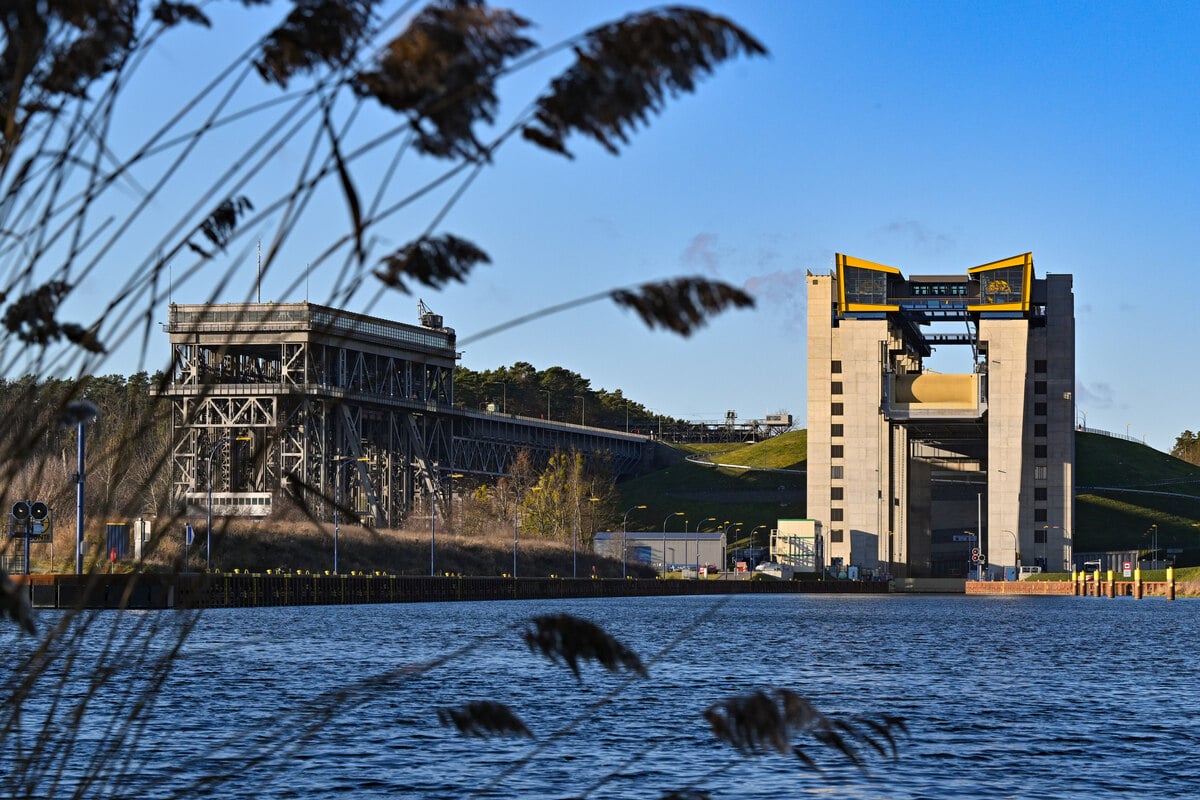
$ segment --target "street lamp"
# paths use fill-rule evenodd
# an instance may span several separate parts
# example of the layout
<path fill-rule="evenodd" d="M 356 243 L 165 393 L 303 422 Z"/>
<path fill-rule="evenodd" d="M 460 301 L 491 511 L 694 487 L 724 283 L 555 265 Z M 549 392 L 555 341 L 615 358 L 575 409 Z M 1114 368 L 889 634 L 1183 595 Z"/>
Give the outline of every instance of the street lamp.
<path fill-rule="evenodd" d="M 338 551 L 340 527 L 339 515 L 341 479 L 343 468 L 346 464 L 358 462 L 366 462 L 371 460 L 367 457 L 341 457 L 334 459 L 335 473 L 335 488 L 333 508 L 333 525 L 334 529 L 333 546 L 333 574 L 337 575 L 339 571 L 338 562 Z"/>
<path fill-rule="evenodd" d="M 578 544 L 580 536 L 579 525 L 579 516 L 577 513 L 576 518 L 576 523 L 574 527 L 573 542 L 573 578 L 577 578 L 577 562 Z M 596 503 L 600 502 L 600 498 L 596 497 L 588 497 L 589 503 Z M 593 515 L 589 512 L 589 519 Z"/>
<path fill-rule="evenodd" d="M 648 508 L 643 504 L 639 504 L 628 509 L 624 514 L 622 525 L 622 554 L 623 570 L 622 574 L 623 580 L 627 578 L 627 522 L 629 514 L 634 510 Z"/>
<path fill-rule="evenodd" d="M 539 390 L 543 393 L 547 394 L 547 405 L 546 420 L 550 422 L 551 416 L 551 408 L 550 404 L 551 400 L 551 392 L 547 390 Z"/>
<path fill-rule="evenodd" d="M 515 580 L 517 576 L 518 538 L 518 516 L 520 501 L 520 496 L 514 492 L 514 524 L 513 529 L 514 533 L 513 544 L 513 571 L 512 575 Z M 535 492 L 540 491 L 542 487 L 538 486 L 532 486 L 528 491 Z"/>
<path fill-rule="evenodd" d="M 430 576 L 435 577 L 435 552 L 436 530 L 436 498 L 435 489 L 436 471 L 430 475 L 429 492 L 431 523 L 431 540 L 430 563 Z"/>
<path fill-rule="evenodd" d="M 77 487 L 75 569 L 75 574 L 81 575 L 83 571 L 84 507 L 85 487 L 85 424 L 99 416 L 99 408 L 89 400 L 80 400 L 68 404 L 62 423 L 68 426 L 73 420 L 77 427 L 77 469 L 75 476 Z"/>
<path fill-rule="evenodd" d="M 764 524 L 761 524 L 756 526 L 751 530 L 749 535 L 750 541 L 750 549 L 753 550 L 755 546 L 755 534 L 758 529 L 763 528 L 767 528 L 768 526 Z"/>
<path fill-rule="evenodd" d="M 723 556 L 725 560 L 724 565 L 728 571 L 732 571 L 732 566 L 729 553 L 729 532 L 731 528 L 741 526 L 742 522 L 732 522 L 727 520 L 723 522 L 722 531 L 725 536 L 725 552 Z M 733 557 L 736 558 L 736 552 Z"/>
<path fill-rule="evenodd" d="M 700 541 L 697 536 L 695 540 L 696 546 L 696 560 L 695 562 L 698 574 L 700 559 Z M 696 534 L 700 533 L 700 528 L 705 522 L 716 521 L 715 517 L 709 517 L 699 521 L 694 531 Z M 687 561 L 686 554 L 686 540 L 685 543 L 685 562 Z"/>
<path fill-rule="evenodd" d="M 1070 530 L 1064 526 L 1058 525 L 1043 525 L 1044 534 L 1043 539 L 1043 555 L 1041 561 L 1044 568 L 1048 569 L 1046 550 L 1048 546 L 1048 531 L 1051 529 L 1058 529 L 1063 532 L 1064 542 L 1063 551 L 1064 565 L 1064 571 L 1073 568 L 1073 554 L 1067 543 L 1071 541 Z M 1072 565 L 1068 568 L 1068 564 Z"/>
<path fill-rule="evenodd" d="M 207 461 L 207 500 L 206 541 L 206 572 L 210 569 L 211 559 L 212 491 L 212 461 L 216 453 L 222 446 L 231 441 L 252 441 L 250 436 L 236 436 L 228 435 L 217 441 L 210 450 Z"/>
<path fill-rule="evenodd" d="M 574 395 L 573 398 L 580 401 L 581 420 L 580 424 L 585 426 L 585 397 L 580 395 Z"/>
<path fill-rule="evenodd" d="M 674 516 L 683 516 L 685 512 L 680 511 L 670 513 L 664 520 L 662 528 L 662 548 L 663 570 L 662 576 L 665 579 L 667 572 L 667 563 L 666 526 L 668 521 Z"/>
<path fill-rule="evenodd" d="M 1019 578 L 1020 567 L 1019 546 L 1016 534 L 1010 530 L 1003 530 L 1002 532 L 1010 535 L 1013 540 L 1014 564 L 1018 574 L 1017 577 Z"/>
<path fill-rule="evenodd" d="M 453 511 L 453 500 L 455 492 L 455 487 L 454 482 L 465 477 L 463 473 L 450 473 L 451 485 L 451 502 L 449 507 L 452 514 Z M 464 505 L 461 489 L 459 489 L 459 506 L 460 514 L 463 513 Z M 461 532 L 461 528 L 457 528 L 455 529 Z"/>

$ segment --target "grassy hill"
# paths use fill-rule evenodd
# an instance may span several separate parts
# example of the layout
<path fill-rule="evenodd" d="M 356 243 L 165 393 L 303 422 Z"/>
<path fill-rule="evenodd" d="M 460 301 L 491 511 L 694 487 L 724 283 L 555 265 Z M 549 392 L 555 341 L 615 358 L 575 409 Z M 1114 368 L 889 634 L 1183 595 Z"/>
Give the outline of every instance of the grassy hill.
<path fill-rule="evenodd" d="M 1075 548 L 1080 551 L 1151 547 L 1150 526 L 1158 525 L 1159 547 L 1187 549 L 1179 563 L 1200 563 L 1200 468 L 1144 445 L 1097 434 L 1077 433 Z M 743 533 L 759 525 L 773 527 L 778 519 L 807 516 L 804 470 L 807 462 L 807 430 L 796 430 L 755 444 L 689 445 L 682 447 L 692 457 L 709 463 L 685 462 L 624 483 L 618 486 L 625 508 L 644 503 L 648 508 L 630 513 L 629 530 L 661 530 L 664 519 L 677 510 L 686 510 L 690 529 L 710 515 L 719 523 L 743 521 Z M 714 463 L 794 472 L 762 472 L 710 465 Z M 682 531 L 683 519 L 667 519 L 668 531 Z M 704 522 L 704 530 L 714 530 L 714 522 Z"/>
<path fill-rule="evenodd" d="M 1141 444 L 1096 434 L 1076 433 L 1076 551 L 1134 548 L 1150 549 L 1151 539 L 1147 532 L 1153 524 L 1158 526 L 1158 539 L 1160 548 L 1184 548 L 1187 552 L 1179 563 L 1200 563 L 1200 468 Z"/>
<path fill-rule="evenodd" d="M 627 528 L 632 531 L 660 531 L 665 523 L 668 531 L 696 530 L 714 531 L 725 523 L 742 523 L 740 537 L 730 530 L 730 547 L 748 545 L 750 532 L 758 527 L 755 542 L 765 547 L 767 531 L 776 526 L 779 518 L 802 518 L 806 516 L 806 478 L 803 472 L 807 457 L 807 430 L 789 432 L 756 444 L 690 445 L 684 448 L 695 461 L 686 461 L 622 483 L 617 487 L 625 509 L 644 503 L 648 509 L 631 511 Z M 686 511 L 686 517 L 674 517 L 675 511 Z M 793 470 L 789 472 L 770 472 L 763 469 Z M 759 468 L 752 471 L 735 466 Z"/>

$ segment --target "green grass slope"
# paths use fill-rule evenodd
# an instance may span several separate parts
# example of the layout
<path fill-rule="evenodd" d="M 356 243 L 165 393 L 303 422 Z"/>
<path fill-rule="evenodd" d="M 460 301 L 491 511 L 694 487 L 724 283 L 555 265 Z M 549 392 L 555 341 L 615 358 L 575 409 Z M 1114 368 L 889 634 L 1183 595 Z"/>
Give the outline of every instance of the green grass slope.
<path fill-rule="evenodd" d="M 630 531 L 661 531 L 665 522 L 668 531 L 696 530 L 713 531 L 726 522 L 742 523 L 740 536 L 730 531 L 731 546 L 738 546 L 748 541 L 750 532 L 758 527 L 755 543 L 766 546 L 766 532 L 776 526 L 778 519 L 806 517 L 806 478 L 803 471 L 807 455 L 807 431 L 793 431 L 756 444 L 737 447 L 733 449 L 687 447 L 689 454 L 727 464 L 759 467 L 755 470 L 711 466 L 703 463 L 683 462 L 619 484 L 618 489 L 624 509 L 644 503 L 648 508 L 631 510 L 628 526 Z M 797 470 L 792 472 L 759 471 L 763 468 Z M 674 516 L 677 511 L 684 512 L 683 516 Z"/>
<path fill-rule="evenodd" d="M 807 429 L 790 431 L 757 443 L 739 446 L 710 459 L 725 464 L 732 464 L 763 469 L 804 469 L 807 459 Z"/>
<path fill-rule="evenodd" d="M 779 518 L 802 518 L 807 515 L 804 471 L 807 461 L 807 430 L 796 430 L 750 445 L 693 445 L 680 448 L 689 454 L 711 462 L 755 468 L 742 470 L 684 462 L 619 485 L 623 508 L 645 503 L 649 508 L 630 512 L 629 530 L 661 530 L 665 518 L 669 531 L 693 530 L 702 521 L 702 530 L 713 530 L 723 521 L 742 522 L 743 535 L 756 526 L 774 527 Z M 1096 434 L 1076 433 L 1076 483 L 1075 550 L 1151 549 L 1150 526 L 1158 525 L 1159 548 L 1185 549 L 1176 559 L 1179 564 L 1200 564 L 1200 468 L 1141 444 Z M 684 517 L 673 517 L 674 511 L 684 511 Z M 769 470 L 793 470 L 797 472 L 773 472 Z M 760 529 L 758 543 L 765 542 Z"/>
<path fill-rule="evenodd" d="M 1184 549 L 1177 563 L 1200 563 L 1200 468 L 1141 444 L 1096 434 L 1076 433 L 1076 550 L 1151 549 L 1150 526 L 1158 525 L 1158 547 Z"/>

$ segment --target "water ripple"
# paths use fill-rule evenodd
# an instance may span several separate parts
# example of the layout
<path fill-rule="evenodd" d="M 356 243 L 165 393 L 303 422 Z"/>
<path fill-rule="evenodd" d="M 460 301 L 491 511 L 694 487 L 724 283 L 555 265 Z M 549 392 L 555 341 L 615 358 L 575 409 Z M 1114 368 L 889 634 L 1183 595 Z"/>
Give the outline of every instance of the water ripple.
<path fill-rule="evenodd" d="M 164 798 L 215 772 L 230 775 L 214 796 L 235 798 L 468 797 L 508 769 L 512 774 L 478 796 L 649 798 L 685 786 L 743 800 L 791 795 L 860 798 L 1056 798 L 1082 800 L 1133 790 L 1158 798 L 1192 798 L 1200 785 L 1195 720 L 1200 707 L 1197 603 L 1084 598 L 745 596 L 715 606 L 715 598 L 668 598 L 229 610 L 205 613 L 147 723 L 133 776 L 112 795 Z M 817 775 L 784 756 L 745 757 L 716 742 L 701 715 L 706 707 L 731 695 L 772 687 L 793 687 L 831 715 L 886 713 L 906 718 L 910 735 L 899 739 L 899 760 L 871 760 L 866 772 L 810 741 L 805 748 L 822 767 Z M 534 615 L 563 611 L 595 620 L 651 662 L 650 679 L 631 682 L 588 665 L 580 679 L 528 652 L 515 629 L 442 666 L 370 685 L 283 761 L 268 760 L 272 774 L 239 771 L 248 755 L 281 753 L 296 742 L 310 714 L 337 692 L 403 665 L 421 665 L 485 633 L 509 628 Z M 435 710 L 481 699 L 508 703 L 539 739 L 466 739 L 438 724 Z M 97 748 L 103 737 L 100 718 L 87 717 L 79 748 Z M 683 645 L 667 652 L 664 645 L 687 630 Z"/>

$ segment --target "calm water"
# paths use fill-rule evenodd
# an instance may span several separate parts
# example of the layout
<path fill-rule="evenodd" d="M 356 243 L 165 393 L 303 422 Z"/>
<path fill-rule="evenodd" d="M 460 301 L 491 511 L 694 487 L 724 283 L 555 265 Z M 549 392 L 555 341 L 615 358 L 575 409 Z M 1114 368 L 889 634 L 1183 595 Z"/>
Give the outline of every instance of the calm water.
<path fill-rule="evenodd" d="M 199 776 L 230 770 L 244 774 L 205 793 L 209 797 L 323 798 L 444 797 L 493 797 L 651 797 L 692 784 L 718 798 L 763 798 L 807 794 L 859 798 L 1089 798 L 1123 793 L 1164 798 L 1200 795 L 1200 601 L 1058 598 L 742 596 L 725 599 L 671 598 L 205 611 L 159 701 L 137 757 L 140 785 L 106 788 L 101 796 L 169 796 L 189 793 Z M 885 713 L 906 717 L 910 731 L 896 761 L 873 758 L 865 774 L 825 749 L 809 748 L 825 769 L 820 776 L 781 756 L 743 758 L 713 739 L 700 712 L 729 694 L 776 686 L 794 688 L 831 715 Z M 627 682 L 589 666 L 578 683 L 568 670 L 530 654 L 514 629 L 438 666 L 364 686 L 375 675 L 428 661 L 537 614 L 560 611 L 593 619 L 650 661 L 651 679 Z M 522 716 L 541 743 L 510 739 L 465 739 L 437 722 L 436 709 L 479 699 L 505 701 Z M 331 694 L 347 687 L 356 690 L 295 754 L 287 753 Z M 277 774 L 242 773 L 246 755 L 261 755 Z M 5 624 L 0 646 L 19 648 Z"/>

